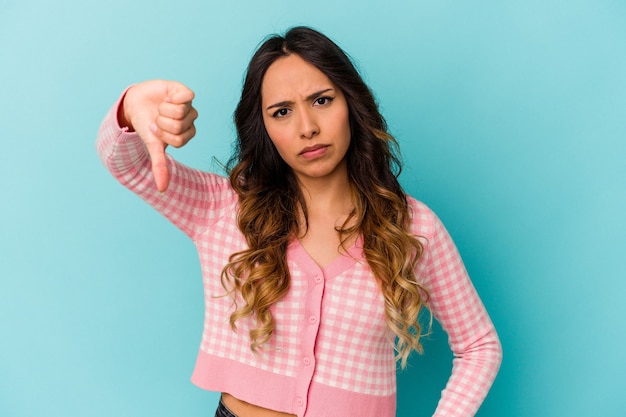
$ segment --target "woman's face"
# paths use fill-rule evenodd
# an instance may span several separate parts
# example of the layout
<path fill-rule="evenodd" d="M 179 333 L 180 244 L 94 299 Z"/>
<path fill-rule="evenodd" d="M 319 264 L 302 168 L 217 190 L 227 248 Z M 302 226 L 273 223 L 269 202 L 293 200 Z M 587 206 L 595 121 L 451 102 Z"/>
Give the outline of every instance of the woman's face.
<path fill-rule="evenodd" d="M 292 169 L 300 181 L 347 177 L 346 153 L 351 139 L 348 108 L 345 97 L 338 87 L 321 71 L 295 54 L 291 54 L 274 62 L 267 70 L 262 85 L 262 111 L 264 123 L 269 136 L 281 157 Z"/>

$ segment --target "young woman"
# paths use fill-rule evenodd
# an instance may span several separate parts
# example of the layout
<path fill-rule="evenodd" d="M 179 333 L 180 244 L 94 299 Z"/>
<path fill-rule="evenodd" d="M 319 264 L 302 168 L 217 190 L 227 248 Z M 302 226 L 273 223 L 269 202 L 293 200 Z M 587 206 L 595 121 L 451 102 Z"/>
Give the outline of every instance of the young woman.
<path fill-rule="evenodd" d="M 436 416 L 474 416 L 493 382 L 501 361 L 501 348 L 494 327 L 470 281 L 455 246 L 438 218 L 422 203 L 406 195 L 396 179 L 400 169 L 394 142 L 371 94 L 345 53 L 327 37 L 309 28 L 298 27 L 264 41 L 251 60 L 235 116 L 238 138 L 236 152 L 228 163 L 229 178 L 192 169 L 173 160 L 165 151 L 167 146 L 183 146 L 194 136 L 197 113 L 192 106 L 193 92 L 178 82 L 150 81 L 131 86 L 103 121 L 96 146 L 106 167 L 122 183 L 166 216 L 195 242 L 199 253 L 205 289 L 205 328 L 192 381 L 200 387 L 223 393 L 216 416 L 394 417 L 397 361 L 403 367 L 411 350 L 420 350 L 420 309 L 427 308 L 447 332 L 454 357 L 452 374 L 438 404 Z"/>

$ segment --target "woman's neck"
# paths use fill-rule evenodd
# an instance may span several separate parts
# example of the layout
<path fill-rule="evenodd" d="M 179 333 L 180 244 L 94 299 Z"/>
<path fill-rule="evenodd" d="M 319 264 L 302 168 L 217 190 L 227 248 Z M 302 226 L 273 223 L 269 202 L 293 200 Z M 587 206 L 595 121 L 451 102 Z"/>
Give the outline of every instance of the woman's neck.
<path fill-rule="evenodd" d="M 343 215 L 351 212 L 353 207 L 352 194 L 352 187 L 346 175 L 342 177 L 336 176 L 332 178 L 299 180 L 301 191 L 306 205 L 306 209 L 309 216 L 319 213 Z"/>
<path fill-rule="evenodd" d="M 353 188 L 346 176 L 343 181 L 314 181 L 304 183 L 300 182 L 301 190 L 306 206 L 306 219 L 304 211 L 300 212 L 299 224 L 300 230 L 297 238 L 304 249 L 315 262 L 321 267 L 325 267 L 344 253 L 347 249 L 353 245 L 357 237 L 357 233 L 352 228 L 355 221 L 353 214 L 354 207 L 353 198 Z"/>

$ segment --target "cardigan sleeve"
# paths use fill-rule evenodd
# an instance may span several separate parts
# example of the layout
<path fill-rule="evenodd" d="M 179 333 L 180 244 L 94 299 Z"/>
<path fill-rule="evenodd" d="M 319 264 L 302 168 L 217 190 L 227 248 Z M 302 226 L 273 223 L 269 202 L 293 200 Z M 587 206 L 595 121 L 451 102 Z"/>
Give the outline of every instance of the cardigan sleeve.
<path fill-rule="evenodd" d="M 474 416 L 489 391 L 499 369 L 502 358 L 502 348 L 494 326 L 470 279 L 456 247 L 450 236 L 437 216 L 421 203 L 420 218 L 428 225 L 422 258 L 418 267 L 418 273 L 429 292 L 430 297 L 428 305 L 435 319 L 440 323 L 447 334 L 449 344 L 454 356 L 452 372 L 435 411 L 434 417 L 469 417 Z"/>
<path fill-rule="evenodd" d="M 236 194 L 232 189 L 227 178 L 190 168 L 174 160 L 170 155 L 166 155 L 170 179 L 168 189 L 162 194 L 157 189 L 152 175 L 149 155 L 139 135 L 135 132 L 128 132 L 128 128 L 120 128 L 117 118 L 117 111 L 121 102 L 121 98 L 110 110 L 101 124 L 96 141 L 96 148 L 102 162 L 112 175 L 123 185 L 143 199 L 194 240 L 228 211 L 237 200 Z"/>

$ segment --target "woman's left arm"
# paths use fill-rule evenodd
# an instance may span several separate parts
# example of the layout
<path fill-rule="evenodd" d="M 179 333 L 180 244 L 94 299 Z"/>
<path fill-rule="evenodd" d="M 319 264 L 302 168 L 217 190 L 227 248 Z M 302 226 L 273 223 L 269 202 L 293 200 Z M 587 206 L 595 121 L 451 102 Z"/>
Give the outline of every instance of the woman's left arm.
<path fill-rule="evenodd" d="M 454 356 L 452 373 L 439 401 L 434 417 L 469 417 L 474 416 L 489 391 L 499 369 L 502 358 L 502 348 L 494 326 L 469 277 L 455 244 L 441 222 L 434 213 L 423 206 L 429 214 L 421 213 L 421 219 L 428 219 L 430 233 L 424 245 L 425 251 L 418 267 L 418 277 L 422 279 L 430 295 L 429 306 L 433 315 L 448 335 L 448 341 Z"/>

